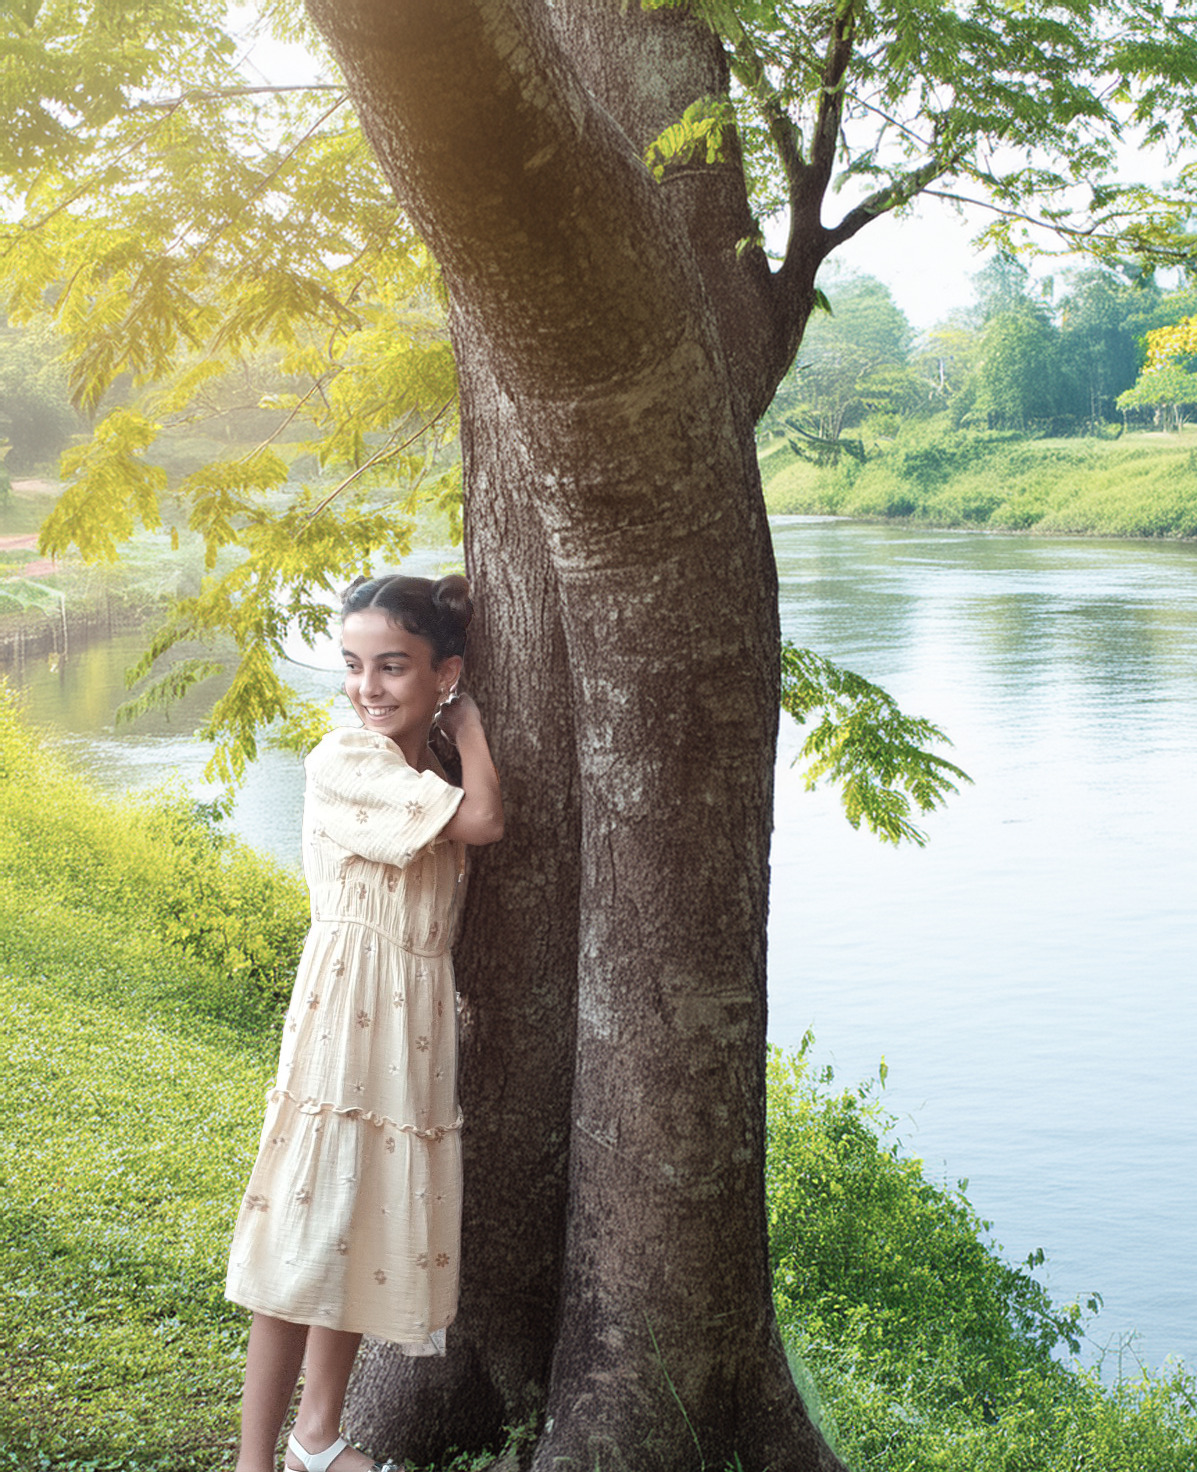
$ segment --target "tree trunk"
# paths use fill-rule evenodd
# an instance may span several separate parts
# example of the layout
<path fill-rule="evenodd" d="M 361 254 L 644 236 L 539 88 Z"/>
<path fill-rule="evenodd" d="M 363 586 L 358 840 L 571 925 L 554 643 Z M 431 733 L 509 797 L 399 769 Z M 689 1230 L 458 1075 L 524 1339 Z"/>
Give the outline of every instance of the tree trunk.
<path fill-rule="evenodd" d="M 472 854 L 464 929 L 454 950 L 458 989 L 463 998 L 461 1072 L 465 1180 L 460 1308 L 445 1359 L 411 1359 L 382 1342 L 368 1345 L 356 1374 L 348 1424 L 362 1444 L 401 1453 L 421 1465 L 437 1461 L 448 1447 L 498 1446 L 506 1428 L 527 1423 L 543 1413 L 562 1276 L 575 1022 L 580 854 L 579 791 L 567 662 L 556 583 L 540 521 L 533 509 L 518 422 L 457 313 L 452 324 L 458 359 L 467 485 L 467 564 L 478 613 L 469 633 L 466 683 L 488 713 L 493 750 L 503 779 L 507 824 L 503 844 Z"/>
<path fill-rule="evenodd" d="M 467 467 L 467 560 L 486 622 L 471 647 L 471 679 L 491 722 L 510 815 L 509 838 L 477 866 L 458 965 L 476 1015 L 463 1051 L 467 1189 L 462 1307 L 445 1362 L 406 1364 L 375 1350 L 356 1380 L 352 1425 L 377 1451 L 423 1459 L 494 1443 L 502 1426 L 545 1412 L 531 1465 L 544 1471 L 739 1465 L 769 1471 L 839 1467 L 804 1415 L 773 1321 L 763 1193 L 766 905 L 779 668 L 776 581 L 752 438 L 753 421 L 782 371 L 794 324 L 775 321 L 764 256 L 736 252 L 749 218 L 739 161 L 656 182 L 639 161 L 644 144 L 696 98 L 727 86 L 716 39 L 677 9 L 644 15 L 613 0 L 546 6 L 542 0 L 309 0 L 342 63 L 370 138 L 399 197 L 441 262 L 452 298 Z"/>

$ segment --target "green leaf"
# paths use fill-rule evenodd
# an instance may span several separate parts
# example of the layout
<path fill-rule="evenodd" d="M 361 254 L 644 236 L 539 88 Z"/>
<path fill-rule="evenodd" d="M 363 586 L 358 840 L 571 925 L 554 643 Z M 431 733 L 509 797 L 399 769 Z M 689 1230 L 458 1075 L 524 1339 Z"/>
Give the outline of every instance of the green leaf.
<path fill-rule="evenodd" d="M 884 841 L 896 844 L 906 840 L 923 847 L 928 836 L 911 821 L 912 808 L 923 814 L 943 805 L 961 782 L 972 782 L 966 771 L 926 748 L 932 742 L 951 744 L 941 730 L 923 718 L 906 716 L 884 689 L 820 656 L 785 641 L 782 647 L 782 707 L 802 725 L 815 715 L 820 717 L 796 760 L 807 759 L 806 784 L 809 791 L 824 781 L 839 788 L 846 818 L 855 829 L 863 824 Z"/>

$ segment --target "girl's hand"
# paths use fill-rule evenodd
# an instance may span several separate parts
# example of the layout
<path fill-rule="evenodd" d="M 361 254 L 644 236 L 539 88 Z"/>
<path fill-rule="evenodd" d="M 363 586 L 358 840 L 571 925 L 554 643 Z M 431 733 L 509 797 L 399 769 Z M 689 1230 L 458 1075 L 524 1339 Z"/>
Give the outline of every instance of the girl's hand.
<path fill-rule="evenodd" d="M 454 699 L 442 706 L 437 718 L 437 726 L 455 744 L 460 759 L 463 796 L 457 811 L 442 832 L 446 838 L 474 845 L 494 843 L 503 836 L 504 824 L 499 779 L 494 767 L 478 707 L 469 694 L 458 694 Z"/>
<path fill-rule="evenodd" d="M 441 706 L 436 717 L 436 726 L 451 740 L 457 745 L 462 734 L 473 729 L 482 730 L 481 716 L 477 704 L 469 694 L 459 691 Z"/>

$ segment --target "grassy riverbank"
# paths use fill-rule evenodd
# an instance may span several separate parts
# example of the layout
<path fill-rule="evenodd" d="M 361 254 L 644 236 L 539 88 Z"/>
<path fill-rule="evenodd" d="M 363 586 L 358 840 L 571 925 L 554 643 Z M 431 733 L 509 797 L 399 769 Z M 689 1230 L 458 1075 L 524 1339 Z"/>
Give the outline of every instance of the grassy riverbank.
<path fill-rule="evenodd" d="M 864 441 L 865 462 L 844 455 L 837 466 L 817 466 L 798 457 L 782 439 L 762 449 L 761 466 L 768 508 L 773 513 L 831 514 L 862 518 L 908 520 L 934 526 L 1118 537 L 1197 537 L 1197 435 L 1126 434 L 1117 438 L 1031 439 L 1010 433 L 952 430 L 942 421 L 911 422 L 893 441 Z"/>
<path fill-rule="evenodd" d="M 0 1468 L 125 1472 L 231 1465 L 229 1454 L 244 1337 L 242 1316 L 223 1301 L 219 1268 L 273 1061 L 280 992 L 294 964 L 305 915 L 300 884 L 258 858 L 216 841 L 179 795 L 139 805 L 104 802 L 23 732 L 6 697 L 0 704 L 0 1005 L 5 1062 L 0 1072 L 0 1304 Z"/>
<path fill-rule="evenodd" d="M 245 1321 L 222 1297 L 223 1257 L 238 1194 L 257 1142 L 262 1095 L 273 1067 L 279 1013 L 305 923 L 305 901 L 298 880 L 210 831 L 178 794 L 135 806 L 101 799 L 24 731 L 8 699 L 0 699 L 0 993 L 5 1058 L 0 1095 L 0 1468 L 24 1472 L 209 1472 L 230 1467 Z M 844 1091 L 802 1056 L 772 1060 L 768 1183 L 778 1309 L 800 1375 L 828 1433 L 857 1472 L 1075 1472 L 1191 1472 L 1197 1455 L 1197 1383 L 1180 1373 L 1110 1387 L 1061 1365 L 1055 1355 L 1078 1327 L 1077 1309 L 1052 1305 L 1028 1268 L 1006 1264 L 962 1195 L 929 1182 L 920 1164 L 890 1147 L 885 1117 L 870 1089 Z"/>

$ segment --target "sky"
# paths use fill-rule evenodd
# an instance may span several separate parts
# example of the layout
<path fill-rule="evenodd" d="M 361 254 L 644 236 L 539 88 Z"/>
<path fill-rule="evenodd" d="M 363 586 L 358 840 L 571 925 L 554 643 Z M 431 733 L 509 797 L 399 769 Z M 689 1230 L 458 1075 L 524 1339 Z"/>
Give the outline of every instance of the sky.
<path fill-rule="evenodd" d="M 926 331 L 956 311 L 971 306 L 973 298 L 971 277 L 983 267 L 989 253 L 977 250 L 971 242 L 984 224 L 979 214 L 968 220 L 939 200 L 923 200 L 902 217 L 885 216 L 871 222 L 830 257 L 826 266 L 876 277 L 889 287 L 894 299 L 916 330 Z M 824 211 L 829 220 L 846 208 L 837 202 L 833 209 Z M 770 248 L 776 247 L 772 230 L 765 231 Z"/>

